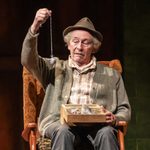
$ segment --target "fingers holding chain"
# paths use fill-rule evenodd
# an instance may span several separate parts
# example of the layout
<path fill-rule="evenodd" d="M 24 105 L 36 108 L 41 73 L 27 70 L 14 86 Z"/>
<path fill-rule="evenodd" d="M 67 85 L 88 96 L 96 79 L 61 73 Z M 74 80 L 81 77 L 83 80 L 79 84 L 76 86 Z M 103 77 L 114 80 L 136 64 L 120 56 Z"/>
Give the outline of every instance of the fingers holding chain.
<path fill-rule="evenodd" d="M 39 9 L 36 14 L 35 19 L 40 26 L 42 26 L 42 24 L 46 22 L 46 21 L 49 17 L 50 15 L 51 17 L 52 12 L 53 11 L 51 11 L 46 8 L 41 8 L 43 9 Z"/>
<path fill-rule="evenodd" d="M 31 26 L 31 32 L 34 34 L 37 32 L 42 25 L 43 24 L 44 24 L 49 17 L 50 15 L 51 17 L 52 11 L 47 9 L 48 8 L 41 8 L 43 9 L 39 9 L 36 13 L 34 20 Z"/>

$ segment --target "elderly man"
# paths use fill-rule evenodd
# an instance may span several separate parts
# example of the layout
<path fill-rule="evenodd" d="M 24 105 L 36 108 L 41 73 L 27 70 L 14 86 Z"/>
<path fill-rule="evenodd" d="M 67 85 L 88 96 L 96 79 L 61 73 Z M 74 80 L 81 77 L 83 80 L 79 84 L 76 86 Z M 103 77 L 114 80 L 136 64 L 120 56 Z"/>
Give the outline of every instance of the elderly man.
<path fill-rule="evenodd" d="M 96 30 L 90 19 L 86 17 L 79 20 L 76 24 L 65 29 L 63 33 L 64 40 L 70 53 L 68 60 L 61 60 L 55 57 L 55 61 L 51 61 L 50 58 L 44 58 L 38 55 L 37 45 L 39 33 L 39 29 L 44 22 L 51 16 L 51 11 L 45 8 L 43 8 L 38 10 L 31 26 L 26 36 L 23 44 L 21 60 L 23 65 L 41 82 L 45 90 L 45 96 L 39 117 L 38 126 L 39 131 L 42 136 L 50 138 L 52 142 L 52 150 L 72 150 L 76 149 L 77 145 L 82 144 L 82 142 L 88 142 L 96 150 L 116 150 L 120 148 L 116 137 L 117 130 L 115 127 L 116 122 L 120 120 L 130 121 L 131 109 L 121 75 L 116 70 L 101 64 L 97 63 L 96 59 L 93 54 L 96 53 L 101 45 L 103 38 L 102 34 Z M 81 125 L 77 126 L 70 126 L 65 123 L 63 124 L 60 123 L 60 110 L 61 104 L 97 104 L 101 105 L 110 112 L 106 114 L 106 123 L 100 124 L 95 124 L 88 126 Z"/>

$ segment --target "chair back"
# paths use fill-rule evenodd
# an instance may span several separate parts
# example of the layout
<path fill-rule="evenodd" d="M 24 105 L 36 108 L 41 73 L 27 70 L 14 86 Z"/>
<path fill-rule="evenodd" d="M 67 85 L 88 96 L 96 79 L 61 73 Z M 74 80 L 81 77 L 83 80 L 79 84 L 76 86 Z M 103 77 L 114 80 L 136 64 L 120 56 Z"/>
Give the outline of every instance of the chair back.
<path fill-rule="evenodd" d="M 29 123 L 37 122 L 37 118 L 39 114 L 41 106 L 43 101 L 44 95 L 45 94 L 42 86 L 39 81 L 35 78 L 33 76 L 24 66 L 23 69 L 23 108 L 24 116 L 23 114 L 24 118 L 24 126 L 25 128 L 28 124 Z"/>

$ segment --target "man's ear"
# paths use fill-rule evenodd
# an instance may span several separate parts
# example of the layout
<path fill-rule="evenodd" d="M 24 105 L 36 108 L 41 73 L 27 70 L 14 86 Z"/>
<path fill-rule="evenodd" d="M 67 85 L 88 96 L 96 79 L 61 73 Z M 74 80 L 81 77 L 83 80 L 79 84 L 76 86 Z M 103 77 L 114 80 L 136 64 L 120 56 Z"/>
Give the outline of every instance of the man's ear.
<path fill-rule="evenodd" d="M 70 51 L 70 45 L 68 44 L 66 44 L 67 49 Z"/>

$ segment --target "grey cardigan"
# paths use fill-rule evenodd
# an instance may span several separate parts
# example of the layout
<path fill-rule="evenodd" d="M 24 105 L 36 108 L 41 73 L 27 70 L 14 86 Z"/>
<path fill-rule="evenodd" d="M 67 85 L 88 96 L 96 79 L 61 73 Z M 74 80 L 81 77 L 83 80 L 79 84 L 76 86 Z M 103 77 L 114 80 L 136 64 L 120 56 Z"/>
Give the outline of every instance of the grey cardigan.
<path fill-rule="evenodd" d="M 73 75 L 72 70 L 68 65 L 68 60 L 64 61 L 56 58 L 56 63 L 51 63 L 49 58 L 44 58 L 38 55 L 37 47 L 38 37 L 39 34 L 33 35 L 31 34 L 30 30 L 29 30 L 24 40 L 22 50 L 21 59 L 21 63 L 41 82 L 45 90 L 45 95 L 43 103 L 41 109 L 38 122 L 39 131 L 43 136 L 46 128 L 54 122 L 59 121 L 60 117 L 60 108 L 61 104 L 66 104 L 69 100 L 71 88 L 73 80 L 72 75 Z M 115 70 L 101 64 L 97 63 L 96 71 L 93 80 L 92 89 L 90 95 L 94 100 L 94 103 L 105 106 L 104 107 L 108 110 L 115 114 L 118 120 L 122 120 L 129 121 L 131 117 L 131 109 L 121 75 Z"/>

